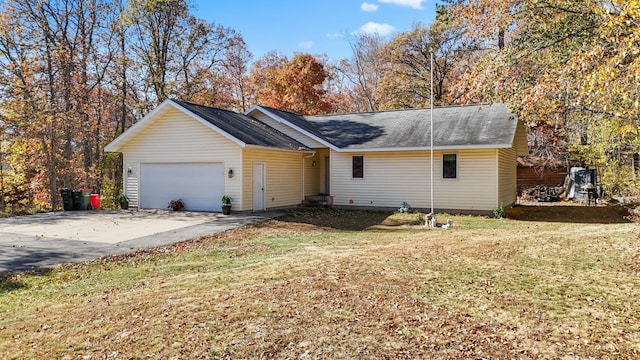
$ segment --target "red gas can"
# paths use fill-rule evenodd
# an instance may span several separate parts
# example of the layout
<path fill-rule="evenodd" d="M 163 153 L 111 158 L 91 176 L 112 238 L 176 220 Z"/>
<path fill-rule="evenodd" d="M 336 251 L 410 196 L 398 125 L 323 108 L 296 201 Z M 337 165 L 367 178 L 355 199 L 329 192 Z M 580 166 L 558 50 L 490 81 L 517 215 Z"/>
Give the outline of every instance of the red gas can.
<path fill-rule="evenodd" d="M 92 194 L 90 195 L 90 199 L 91 207 L 94 209 L 99 209 L 100 207 L 100 195 L 98 194 Z"/>

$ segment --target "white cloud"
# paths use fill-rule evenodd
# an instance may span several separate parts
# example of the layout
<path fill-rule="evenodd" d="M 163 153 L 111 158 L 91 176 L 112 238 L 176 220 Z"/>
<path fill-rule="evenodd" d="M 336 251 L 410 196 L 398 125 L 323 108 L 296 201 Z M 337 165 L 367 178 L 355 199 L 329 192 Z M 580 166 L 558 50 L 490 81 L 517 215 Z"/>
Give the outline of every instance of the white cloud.
<path fill-rule="evenodd" d="M 343 38 L 345 37 L 345 33 L 343 32 L 335 32 L 333 33 L 328 33 L 327 32 L 326 37 L 330 39 Z"/>
<path fill-rule="evenodd" d="M 392 25 L 381 23 L 369 22 L 360 27 L 360 32 L 368 34 L 377 34 L 381 36 L 386 36 L 392 34 L 396 29 Z"/>
<path fill-rule="evenodd" d="M 423 9 L 422 3 L 426 1 L 424 0 L 377 0 L 381 3 L 394 4 L 400 6 L 409 7 L 414 9 L 421 10 Z"/>
<path fill-rule="evenodd" d="M 374 12 L 378 10 L 379 6 L 380 5 L 374 4 L 372 4 L 367 2 L 363 2 L 360 7 L 362 11 L 369 12 Z"/>
<path fill-rule="evenodd" d="M 313 46 L 313 42 L 311 41 L 301 41 L 303 42 L 299 42 L 298 45 L 300 48 L 307 49 L 311 49 Z"/>

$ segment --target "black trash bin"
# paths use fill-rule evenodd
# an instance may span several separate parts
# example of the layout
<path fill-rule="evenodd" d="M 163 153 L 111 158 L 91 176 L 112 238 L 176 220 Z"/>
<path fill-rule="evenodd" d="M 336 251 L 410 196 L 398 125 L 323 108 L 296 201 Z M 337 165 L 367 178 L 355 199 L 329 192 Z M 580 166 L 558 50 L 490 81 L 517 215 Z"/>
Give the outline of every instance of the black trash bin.
<path fill-rule="evenodd" d="M 73 193 L 72 189 L 66 188 L 61 188 L 60 191 L 63 203 L 63 207 L 65 211 L 69 211 L 74 210 L 74 200 Z"/>
<path fill-rule="evenodd" d="M 91 210 L 90 196 L 91 192 L 90 190 L 81 189 L 73 191 L 73 196 L 74 210 Z"/>

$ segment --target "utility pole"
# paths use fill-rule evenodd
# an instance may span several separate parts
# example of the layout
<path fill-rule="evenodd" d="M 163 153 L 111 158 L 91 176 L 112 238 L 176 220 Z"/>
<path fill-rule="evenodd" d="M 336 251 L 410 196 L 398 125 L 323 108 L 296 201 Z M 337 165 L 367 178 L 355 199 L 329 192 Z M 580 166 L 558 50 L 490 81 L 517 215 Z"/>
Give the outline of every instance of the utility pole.
<path fill-rule="evenodd" d="M 434 210 L 434 175 L 433 177 L 434 167 L 433 165 L 434 161 L 433 132 L 433 103 L 434 99 L 433 82 L 433 70 L 434 58 L 433 49 L 431 46 L 430 51 L 430 116 L 430 201 L 431 219 L 431 223 L 426 225 L 433 227 L 437 224 L 436 216 Z"/>

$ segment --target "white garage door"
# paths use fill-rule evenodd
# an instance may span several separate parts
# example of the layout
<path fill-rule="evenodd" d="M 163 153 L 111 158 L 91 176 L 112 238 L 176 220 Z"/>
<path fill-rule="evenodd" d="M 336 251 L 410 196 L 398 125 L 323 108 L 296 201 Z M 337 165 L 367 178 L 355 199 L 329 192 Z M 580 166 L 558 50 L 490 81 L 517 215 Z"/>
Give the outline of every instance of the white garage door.
<path fill-rule="evenodd" d="M 224 166 L 220 163 L 181 163 L 179 164 L 141 164 L 140 177 L 140 207 L 148 209 L 167 209 L 167 205 L 171 200 L 182 199 L 185 204 L 186 210 L 197 211 L 221 211 L 221 198 L 224 192 Z"/>

